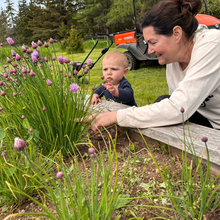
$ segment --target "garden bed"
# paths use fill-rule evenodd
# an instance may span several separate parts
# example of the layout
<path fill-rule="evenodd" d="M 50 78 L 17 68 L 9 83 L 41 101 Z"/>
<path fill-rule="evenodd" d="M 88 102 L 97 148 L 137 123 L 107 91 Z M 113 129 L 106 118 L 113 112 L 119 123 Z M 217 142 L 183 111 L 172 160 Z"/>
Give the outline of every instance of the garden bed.
<path fill-rule="evenodd" d="M 139 197 L 139 199 L 134 199 L 129 203 L 135 205 L 133 206 L 124 207 L 115 211 L 111 219 L 115 219 L 116 216 L 120 215 L 120 220 L 126 220 L 131 218 L 136 219 L 153 219 L 157 216 L 152 212 L 159 214 L 162 220 L 163 214 L 155 208 L 147 208 L 148 205 L 171 207 L 169 199 L 165 197 L 151 198 L 148 200 L 143 196 L 161 195 L 167 192 L 160 174 L 148 152 L 147 147 L 136 140 L 130 140 L 126 132 L 121 130 L 117 132 L 117 142 L 116 147 L 118 155 L 119 169 L 119 176 L 122 171 L 124 162 L 125 164 L 129 150 L 129 146 L 132 142 L 135 149 L 135 153 L 131 151 L 130 169 L 134 172 L 126 192 L 131 197 Z M 169 156 L 168 150 L 166 146 L 151 142 L 149 145 L 151 151 L 161 170 L 165 164 L 170 171 L 175 167 L 176 172 L 181 176 L 181 159 L 176 155 Z M 0 220 L 6 219 L 11 213 L 42 212 L 42 209 L 39 207 L 28 198 L 21 206 L 15 209 L 15 206 L 9 207 L 6 212 L 6 207 L 0 208 L 0 214 L 1 212 Z M 103 138 L 99 133 L 91 137 L 91 140 L 94 146 L 101 151 L 105 150 L 105 145 Z M 90 169 L 89 157 L 87 156 L 88 146 L 82 144 L 79 148 L 80 152 L 85 155 L 85 159 L 87 168 Z M 220 219 L 220 212 L 218 208 L 214 213 L 211 209 L 204 219 Z M 24 216 L 20 217 L 9 218 L 7 219 L 25 220 L 34 219 L 34 216 Z M 110 127 L 109 132 L 114 139 L 116 131 Z M 174 213 L 171 211 L 165 211 L 169 214 L 170 218 L 175 217 Z M 107 142 L 108 140 L 108 134 L 104 131 L 102 134 Z M 56 211 L 51 203 L 48 201 L 48 205 L 50 209 Z M 84 167 L 82 161 L 79 161 L 80 166 Z M 40 202 L 39 196 L 34 197 Z M 136 155 L 136 159 L 134 161 L 134 155 Z M 192 171 L 195 172 L 195 166 Z M 199 180 L 197 177 L 197 183 Z"/>

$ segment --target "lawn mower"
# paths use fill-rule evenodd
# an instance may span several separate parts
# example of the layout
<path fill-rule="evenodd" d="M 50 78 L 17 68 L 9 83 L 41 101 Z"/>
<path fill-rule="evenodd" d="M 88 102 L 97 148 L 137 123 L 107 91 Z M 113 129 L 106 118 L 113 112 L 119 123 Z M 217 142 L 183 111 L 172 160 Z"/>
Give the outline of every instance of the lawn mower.
<path fill-rule="evenodd" d="M 97 45 L 99 40 L 99 37 L 102 36 L 107 36 L 111 41 L 111 42 L 108 47 L 106 47 L 101 50 L 101 54 L 99 56 L 96 60 L 96 61 L 92 63 L 92 64 L 89 68 L 90 71 L 99 60 L 109 49 L 112 45 L 114 41 L 112 40 L 114 39 L 110 38 L 108 34 L 100 33 L 96 33 L 96 41 L 92 48 L 82 63 L 78 62 L 77 61 L 77 65 L 75 69 L 79 72 L 82 68 L 85 63 L 86 65 L 86 60 L 87 60 L 94 49 Z M 82 78 L 85 74 L 83 70 L 83 73 L 81 75 L 77 75 L 78 77 L 78 82 L 80 85 L 81 81 L 80 83 L 80 78 Z M 86 77 L 86 82 L 84 83 L 88 84 L 88 80 Z"/>

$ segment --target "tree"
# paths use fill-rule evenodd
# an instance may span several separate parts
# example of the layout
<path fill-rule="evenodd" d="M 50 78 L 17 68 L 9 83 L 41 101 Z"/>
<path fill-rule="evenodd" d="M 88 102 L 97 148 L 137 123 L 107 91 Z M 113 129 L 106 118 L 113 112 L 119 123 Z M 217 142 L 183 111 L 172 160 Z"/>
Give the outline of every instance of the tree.
<path fill-rule="evenodd" d="M 220 18 L 220 0 L 206 0 L 208 7 L 208 8 L 210 15 L 214 16 L 215 17 Z M 200 13 L 202 13 L 206 14 L 207 12 L 205 6 L 205 4 L 203 4 L 202 8 Z"/>
<path fill-rule="evenodd" d="M 1 10 L 0 15 L 0 43 L 6 44 L 8 42 L 6 41 L 7 35 L 7 30 L 8 26 L 7 19 L 7 15 L 5 11 L 3 10 Z"/>
<path fill-rule="evenodd" d="M 29 27 L 28 24 L 29 20 L 33 19 L 33 16 L 31 16 L 31 11 L 27 4 L 27 1 L 25 0 L 20 0 L 18 3 L 18 13 L 15 19 L 15 25 L 16 23 L 15 30 L 18 44 L 29 44 L 31 41 L 32 32 L 31 32 Z M 31 3 L 30 4 L 31 6 Z"/>
<path fill-rule="evenodd" d="M 63 23 L 66 28 L 66 29 L 70 30 L 72 23 L 71 14 L 74 13 L 75 7 L 71 0 L 32 0 L 33 5 L 35 6 L 32 10 L 33 15 L 34 15 L 32 20 L 29 20 L 29 25 L 33 35 L 32 37 L 35 42 L 39 39 L 43 40 L 47 40 L 51 37 L 57 40 L 61 40 L 60 33 L 59 35 L 60 31 L 59 29 L 62 23 Z"/>
<path fill-rule="evenodd" d="M 8 16 L 8 22 L 11 26 L 12 28 L 14 27 L 14 23 L 15 11 L 17 11 L 13 8 L 14 4 L 11 0 L 6 0 L 5 3 L 7 4 L 6 7 L 6 12 Z"/>
<path fill-rule="evenodd" d="M 62 42 L 61 46 L 62 48 L 67 50 L 68 53 L 81 52 L 83 52 L 84 51 L 83 46 L 83 40 L 80 34 L 77 30 L 72 27 L 74 26 L 72 26 L 70 31 L 69 36 L 67 39 Z"/>

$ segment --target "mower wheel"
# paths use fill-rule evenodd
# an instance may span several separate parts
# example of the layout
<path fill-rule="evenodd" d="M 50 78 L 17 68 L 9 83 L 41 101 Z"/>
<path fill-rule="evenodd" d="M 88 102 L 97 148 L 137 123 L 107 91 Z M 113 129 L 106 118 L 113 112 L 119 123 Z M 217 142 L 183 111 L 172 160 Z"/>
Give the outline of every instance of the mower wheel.
<path fill-rule="evenodd" d="M 126 56 L 128 60 L 129 65 L 128 63 L 128 69 L 130 70 L 134 70 L 139 68 L 140 66 L 140 61 L 136 59 L 136 58 L 131 52 L 127 51 L 123 53 L 126 55 Z"/>

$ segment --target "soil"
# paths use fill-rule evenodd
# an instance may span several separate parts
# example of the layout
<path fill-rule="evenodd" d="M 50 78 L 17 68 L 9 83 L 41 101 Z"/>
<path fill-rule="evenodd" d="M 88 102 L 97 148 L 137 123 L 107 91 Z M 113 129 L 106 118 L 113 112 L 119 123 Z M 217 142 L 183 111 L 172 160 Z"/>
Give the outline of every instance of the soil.
<path fill-rule="evenodd" d="M 119 172 L 122 172 L 123 163 L 124 163 L 128 155 L 129 149 L 129 144 L 132 143 L 135 148 L 135 153 L 132 153 L 132 159 L 136 154 L 136 163 L 132 180 L 126 193 L 130 195 L 130 197 L 140 197 L 144 195 L 158 195 L 166 192 L 162 184 L 163 182 L 159 172 L 149 154 L 145 145 L 140 141 L 130 139 L 126 132 L 121 130 L 117 132 L 117 150 L 119 165 Z M 148 219 L 164 219 L 162 214 L 155 208 L 135 206 L 135 207 L 129 206 L 131 207 L 126 207 L 116 210 L 111 219 L 113 220 L 117 215 L 121 215 L 120 220 L 137 219 L 147 220 Z M 172 160 L 176 170 L 180 175 L 181 171 L 180 165 L 181 163 L 180 158 L 176 155 L 169 155 L 167 147 L 157 143 L 147 143 L 155 159 L 159 165 L 161 170 L 165 164 L 169 170 L 172 170 Z M 41 219 L 33 216 L 11 217 L 8 216 L 13 213 L 42 212 L 41 208 L 39 207 L 28 198 L 21 206 L 15 209 L 14 206 L 9 208 L 6 213 L 2 213 L 6 207 L 0 207 L 0 220 L 6 219 L 17 220 Z M 157 201 L 153 199 L 133 199 L 132 204 L 149 206 L 153 204 L 157 206 L 164 206 L 169 207 L 169 201 L 160 199 Z M 103 139 L 108 140 L 108 135 L 105 130 L 100 136 L 100 134 L 92 135 L 91 140 L 96 148 L 101 150 L 105 149 L 105 145 Z M 220 209 L 208 212 L 204 216 L 204 220 L 216 220 L 220 219 Z M 83 145 L 79 147 L 81 154 L 87 153 L 88 147 L 89 146 Z M 110 128 L 108 131 L 114 139 L 116 133 L 116 129 Z M 167 212 L 171 217 L 165 219 L 174 219 L 174 215 L 172 212 Z M 149 190 L 143 187 L 145 183 L 151 185 Z M 53 210 L 55 208 L 49 203 L 49 208 Z M 36 200 L 40 201 L 39 196 L 34 196 Z M 161 218 L 156 217 L 154 213 L 158 213 Z"/>

